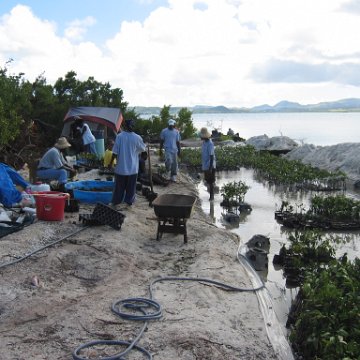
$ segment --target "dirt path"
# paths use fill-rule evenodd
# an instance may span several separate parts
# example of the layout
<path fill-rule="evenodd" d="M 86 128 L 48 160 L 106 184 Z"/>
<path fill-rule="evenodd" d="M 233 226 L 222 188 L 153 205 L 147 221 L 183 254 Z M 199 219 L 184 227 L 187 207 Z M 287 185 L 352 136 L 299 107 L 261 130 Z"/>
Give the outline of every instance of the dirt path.
<path fill-rule="evenodd" d="M 0 269 L 0 358 L 4 360 L 47 359 L 72 359 L 72 352 L 83 343 L 99 339 L 130 340 L 137 335 L 144 323 L 127 321 L 116 316 L 110 308 L 114 301 L 131 297 L 149 297 L 149 283 L 158 276 L 198 277 L 211 279 L 238 287 L 252 287 L 243 267 L 236 259 L 238 240 L 236 236 L 213 226 L 201 209 L 201 204 L 197 201 L 192 215 L 187 224 L 188 234 L 188 243 L 184 244 L 182 235 L 164 234 L 160 241 L 156 240 L 157 223 L 153 209 L 144 197 L 138 194 L 136 202 L 131 209 L 122 211 L 126 216 L 121 230 L 117 231 L 108 226 L 92 226 L 45 250 L 19 263 Z M 154 359 L 204 359 L 277 359 L 267 337 L 265 327 L 255 292 L 229 292 L 207 284 L 195 282 L 167 281 L 154 284 L 154 297 L 161 305 L 163 312 L 161 319 L 150 322 L 139 343 L 152 353 Z M 49 222 L 39 221 L 16 233 L 11 234 L 1 239 L 0 265 L 8 262 L 74 232 L 83 226 L 78 220 L 78 213 L 67 213 L 64 222 Z M 197 195 L 195 185 L 187 175 L 180 174 L 178 183 L 163 187 L 155 187 L 155 192 Z M 92 213 L 93 205 L 82 205 L 79 213 Z M 146 359 L 143 355 L 134 352 L 128 359 Z M 97 359 L 95 352 L 86 351 L 89 359 Z M 35 275 L 39 281 L 38 287 L 33 285 Z"/>

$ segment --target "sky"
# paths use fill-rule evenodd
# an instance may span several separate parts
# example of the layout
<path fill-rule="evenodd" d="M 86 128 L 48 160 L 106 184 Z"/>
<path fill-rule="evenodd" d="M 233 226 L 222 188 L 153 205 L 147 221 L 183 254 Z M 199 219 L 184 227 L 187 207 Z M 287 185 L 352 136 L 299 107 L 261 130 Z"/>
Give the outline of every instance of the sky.
<path fill-rule="evenodd" d="M 0 68 L 7 68 L 9 74 L 24 74 L 25 79 L 33 81 L 41 74 L 51 86 L 70 71 L 75 71 L 79 80 L 84 81 L 91 77 L 102 83 L 110 83 L 112 88 L 121 88 L 129 106 L 191 106 L 200 105 L 238 107 L 251 107 L 264 104 L 274 105 L 283 100 L 297 102 L 304 105 L 347 98 L 360 98 L 360 0 L 114 0 L 61 0 L 57 1 L 41 0 L 0 0 Z"/>

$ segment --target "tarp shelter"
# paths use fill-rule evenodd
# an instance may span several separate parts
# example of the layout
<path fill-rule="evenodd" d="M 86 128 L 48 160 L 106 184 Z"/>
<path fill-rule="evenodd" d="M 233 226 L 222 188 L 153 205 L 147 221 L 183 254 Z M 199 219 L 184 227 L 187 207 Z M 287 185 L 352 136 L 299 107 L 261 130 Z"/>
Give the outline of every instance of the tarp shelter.
<path fill-rule="evenodd" d="M 69 109 L 63 120 L 65 124 L 62 132 L 62 136 L 69 136 L 70 132 L 70 126 L 73 121 L 75 116 L 80 116 L 89 126 L 93 130 L 101 130 L 103 125 L 106 129 L 110 129 L 116 134 L 120 129 L 121 124 L 123 120 L 122 114 L 120 108 L 100 107 L 75 107 Z"/>

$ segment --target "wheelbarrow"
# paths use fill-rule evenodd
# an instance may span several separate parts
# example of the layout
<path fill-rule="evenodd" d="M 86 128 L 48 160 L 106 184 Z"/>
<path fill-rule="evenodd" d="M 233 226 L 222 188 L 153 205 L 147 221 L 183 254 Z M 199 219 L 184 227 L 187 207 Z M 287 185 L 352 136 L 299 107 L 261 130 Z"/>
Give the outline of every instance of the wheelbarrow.
<path fill-rule="evenodd" d="M 159 241 L 163 234 L 164 233 L 184 234 L 184 243 L 187 243 L 187 232 L 186 225 L 187 219 L 191 216 L 196 199 L 196 196 L 177 194 L 161 194 L 152 203 L 158 222 L 157 235 L 156 239 Z"/>

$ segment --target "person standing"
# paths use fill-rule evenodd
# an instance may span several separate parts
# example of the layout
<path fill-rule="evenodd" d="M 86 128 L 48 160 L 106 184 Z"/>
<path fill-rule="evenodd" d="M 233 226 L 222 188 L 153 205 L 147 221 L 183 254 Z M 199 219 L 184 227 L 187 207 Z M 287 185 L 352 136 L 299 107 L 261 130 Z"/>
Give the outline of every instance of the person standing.
<path fill-rule="evenodd" d="M 106 149 L 104 154 L 103 163 L 104 167 L 106 168 L 110 168 L 110 162 L 112 158 L 112 151 L 115 141 L 111 138 L 110 137 L 107 141 Z M 116 160 L 113 160 L 113 165 L 116 164 Z"/>
<path fill-rule="evenodd" d="M 86 152 L 97 155 L 96 144 L 96 139 L 94 135 L 92 133 L 88 124 L 84 123 L 84 121 L 81 117 L 77 116 L 75 118 L 74 116 L 76 127 L 75 125 L 76 130 L 78 130 L 81 136 L 83 145 Z"/>
<path fill-rule="evenodd" d="M 181 139 L 179 131 L 175 127 L 176 122 L 172 118 L 168 122 L 168 127 L 162 130 L 160 134 L 160 155 L 162 152 L 163 147 L 165 151 L 165 166 L 168 173 L 170 172 L 170 181 L 176 182 L 177 171 L 178 169 L 177 156 L 180 156 L 180 139 Z"/>
<path fill-rule="evenodd" d="M 134 132 L 134 120 L 125 120 L 124 126 L 124 130 L 119 133 L 116 137 L 114 145 L 112 150 L 113 154 L 110 163 L 110 167 L 111 167 L 116 157 L 117 161 L 114 172 L 115 176 L 115 184 L 112 196 L 112 205 L 117 205 L 123 202 L 130 206 L 134 203 L 136 194 L 136 184 L 139 167 L 139 154 L 145 150 L 146 146 L 141 137 Z"/>
<path fill-rule="evenodd" d="M 210 196 L 209 200 L 214 200 L 214 188 L 215 178 L 216 160 L 215 156 L 214 145 L 211 139 L 211 135 L 205 127 L 200 129 L 200 137 L 203 141 L 202 146 L 202 169 L 204 173 L 204 181 L 208 184 Z"/>
<path fill-rule="evenodd" d="M 48 150 L 43 156 L 40 160 L 38 166 L 36 174 L 39 179 L 56 180 L 58 181 L 60 191 L 65 191 L 65 185 L 67 181 L 69 171 L 71 177 L 76 174 L 76 170 L 67 163 L 64 156 L 64 153 L 67 148 L 71 147 L 71 144 L 67 141 L 66 137 L 60 137 L 56 142 L 53 147 Z"/>

